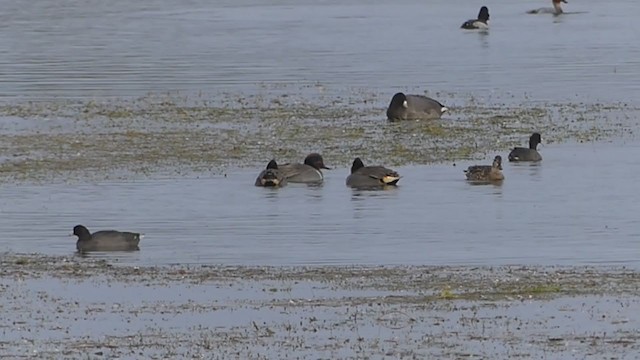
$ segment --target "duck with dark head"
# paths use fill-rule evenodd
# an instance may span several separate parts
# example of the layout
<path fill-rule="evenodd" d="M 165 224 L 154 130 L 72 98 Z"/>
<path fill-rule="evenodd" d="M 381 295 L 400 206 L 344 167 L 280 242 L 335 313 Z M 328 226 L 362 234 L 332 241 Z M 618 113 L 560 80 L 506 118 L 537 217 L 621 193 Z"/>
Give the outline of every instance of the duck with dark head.
<path fill-rule="evenodd" d="M 389 121 L 412 120 L 429 120 L 440 119 L 443 114 L 448 111 L 448 108 L 439 102 L 433 99 L 423 95 L 406 95 L 401 92 L 395 94 L 392 98 L 387 110 L 387 117 Z"/>
<path fill-rule="evenodd" d="M 275 160 L 271 160 L 267 165 L 266 169 L 263 170 L 258 176 L 255 182 L 255 186 L 266 187 L 280 187 L 286 185 L 287 181 L 283 174 L 278 168 L 278 166 Z"/>
<path fill-rule="evenodd" d="M 462 24 L 461 28 L 470 30 L 475 29 L 489 29 L 489 11 L 486 6 L 482 6 L 479 11 L 477 19 L 472 19 L 468 20 Z"/>
<path fill-rule="evenodd" d="M 509 153 L 508 158 L 509 162 L 537 162 L 542 160 L 541 154 L 537 151 L 537 147 L 542 141 L 541 136 L 538 132 L 531 134 L 529 141 L 529 148 L 520 147 L 516 147 Z"/>
<path fill-rule="evenodd" d="M 84 225 L 76 225 L 73 229 L 72 235 L 78 236 L 78 240 L 76 244 L 77 250 L 81 253 L 96 251 L 134 251 L 139 250 L 139 243 L 143 235 L 139 233 L 128 232 L 124 232 L 113 230 L 104 230 L 95 232 L 92 234 Z"/>
<path fill-rule="evenodd" d="M 278 168 L 283 174 L 289 183 L 319 183 L 323 181 L 323 175 L 321 169 L 325 169 L 330 170 L 330 168 L 324 165 L 323 157 L 318 153 L 312 153 L 307 155 L 302 164 L 298 163 L 288 163 L 279 165 Z"/>
<path fill-rule="evenodd" d="M 401 177 L 396 171 L 382 166 L 365 166 L 361 159 L 359 157 L 354 159 L 351 169 L 350 175 L 346 178 L 346 185 L 355 188 L 373 189 L 378 188 L 383 188 L 389 186 L 396 186 Z"/>

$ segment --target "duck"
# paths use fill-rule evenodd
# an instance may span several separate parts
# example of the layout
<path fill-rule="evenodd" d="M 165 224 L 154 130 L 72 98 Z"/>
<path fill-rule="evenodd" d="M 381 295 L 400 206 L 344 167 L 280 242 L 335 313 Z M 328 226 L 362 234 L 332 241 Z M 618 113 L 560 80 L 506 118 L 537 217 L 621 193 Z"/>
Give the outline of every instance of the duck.
<path fill-rule="evenodd" d="M 537 145 L 542 142 L 541 135 L 536 132 L 530 136 L 529 141 L 529 148 L 519 147 L 515 147 L 509 154 L 507 159 L 511 162 L 521 162 L 526 161 L 535 162 L 543 160 L 541 156 L 537 149 Z"/>
<path fill-rule="evenodd" d="M 320 169 L 325 169 L 329 170 L 331 169 L 324 164 L 322 156 L 318 153 L 311 153 L 304 158 L 304 163 L 288 163 L 279 165 L 278 168 L 289 183 L 318 183 L 323 181 L 323 175 Z"/>
<path fill-rule="evenodd" d="M 400 91 L 393 96 L 386 112 L 388 120 L 392 121 L 407 120 L 427 120 L 440 119 L 442 115 L 449 110 L 448 108 L 436 100 L 423 95 L 406 95 Z"/>
<path fill-rule="evenodd" d="M 79 237 L 76 246 L 78 252 L 82 253 L 94 251 L 134 251 L 139 250 L 139 242 L 143 236 L 139 233 L 129 232 L 124 232 L 113 230 L 104 230 L 95 232 L 92 234 L 84 225 L 76 225 L 73 229 L 72 235 Z"/>
<path fill-rule="evenodd" d="M 504 176 L 502 172 L 502 159 L 500 155 L 496 155 L 494 159 L 492 165 L 477 165 L 469 166 L 467 170 L 464 170 L 467 180 L 472 181 L 492 182 L 496 181 L 500 181 L 504 180 Z"/>
<path fill-rule="evenodd" d="M 477 19 L 472 19 L 468 20 L 461 25 L 461 29 L 488 29 L 489 27 L 488 23 L 490 17 L 488 9 L 486 6 L 482 6 L 479 11 Z"/>
<path fill-rule="evenodd" d="M 266 169 L 261 172 L 258 176 L 255 182 L 255 186 L 266 187 L 281 187 L 287 184 L 287 180 L 284 176 L 283 172 L 279 170 L 276 160 L 271 160 L 267 165 Z"/>
<path fill-rule="evenodd" d="M 550 14 L 559 15 L 563 13 L 563 11 L 561 7 L 561 3 L 567 3 L 567 1 L 565 0 L 552 0 L 552 2 L 553 8 L 543 8 L 535 9 L 527 11 L 528 14 Z"/>
<path fill-rule="evenodd" d="M 379 188 L 387 186 L 396 186 L 401 177 L 396 171 L 382 166 L 365 166 L 360 158 L 356 157 L 353 162 L 350 174 L 346 180 L 346 185 L 355 188 Z"/>

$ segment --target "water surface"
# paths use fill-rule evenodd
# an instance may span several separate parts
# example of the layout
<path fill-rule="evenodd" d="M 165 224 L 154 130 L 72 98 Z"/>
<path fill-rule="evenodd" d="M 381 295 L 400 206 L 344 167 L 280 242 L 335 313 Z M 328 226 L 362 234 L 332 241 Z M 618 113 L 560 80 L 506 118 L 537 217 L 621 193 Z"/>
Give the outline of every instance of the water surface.
<path fill-rule="evenodd" d="M 550 5 L 547 0 L 524 1 L 498 0 L 490 4 L 491 28 L 488 34 L 459 30 L 463 21 L 475 17 L 481 4 L 460 0 L 405 0 L 385 3 L 362 0 L 318 1 L 216 1 L 192 0 L 187 2 L 155 1 L 57 1 L 37 0 L 26 2 L 1 0 L 0 27 L 4 35 L 0 41 L 0 66 L 2 70 L 0 97 L 25 99 L 84 97 L 92 98 L 138 96 L 151 92 L 180 91 L 184 93 L 259 92 L 262 86 L 292 85 L 295 92 L 308 85 L 321 84 L 337 95 L 349 93 L 354 86 L 390 94 L 398 90 L 429 90 L 476 94 L 509 94 L 529 100 L 635 100 L 633 96 L 640 88 L 640 47 L 635 26 L 640 3 L 634 0 L 607 1 L 583 0 L 563 5 L 566 10 L 575 13 L 559 16 L 526 14 L 526 10 Z"/>
<path fill-rule="evenodd" d="M 635 176 L 640 167 L 633 154 L 640 154 L 639 144 L 600 144 L 548 145 L 542 151 L 544 159 L 541 164 L 504 164 L 505 182 L 501 185 L 471 185 L 464 180 L 463 169 L 472 163 L 398 167 L 402 177 L 398 188 L 384 191 L 360 191 L 347 188 L 344 183 L 348 170 L 325 156 L 325 163 L 339 168 L 326 172 L 325 185 L 312 187 L 295 183 L 278 190 L 253 187 L 258 171 L 238 170 L 223 176 L 74 185 L 1 185 L 0 250 L 5 251 L 71 255 L 75 250 L 75 238 L 67 236 L 76 224 L 83 224 L 93 231 L 109 228 L 145 232 L 140 252 L 94 255 L 132 264 L 169 264 L 173 263 L 294 265 L 299 264 L 465 264 L 473 265 L 522 264 L 614 264 L 639 265 L 637 251 L 639 230 L 636 209 L 639 201 Z M 494 155 L 489 154 L 484 162 L 489 164 Z"/>

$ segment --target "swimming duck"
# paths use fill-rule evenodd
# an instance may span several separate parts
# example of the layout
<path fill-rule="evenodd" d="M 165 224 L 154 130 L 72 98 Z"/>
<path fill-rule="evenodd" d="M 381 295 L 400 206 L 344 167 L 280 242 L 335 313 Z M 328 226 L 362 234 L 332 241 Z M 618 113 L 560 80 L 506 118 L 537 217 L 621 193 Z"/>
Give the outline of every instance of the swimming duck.
<path fill-rule="evenodd" d="M 488 24 L 489 20 L 489 12 L 487 6 L 482 6 L 479 11 L 477 19 L 472 19 L 468 20 L 462 24 L 461 29 L 487 29 L 489 28 Z"/>
<path fill-rule="evenodd" d="M 449 109 L 439 102 L 431 98 L 421 95 L 406 95 L 401 92 L 395 94 L 392 98 L 386 114 L 390 121 L 407 120 L 416 120 L 423 119 L 425 120 L 438 119 Z"/>
<path fill-rule="evenodd" d="M 279 165 L 278 168 L 283 174 L 287 181 L 293 183 L 317 183 L 323 181 L 323 175 L 320 169 L 331 169 L 325 165 L 322 156 L 317 153 L 310 153 L 305 159 L 303 164 L 297 163 L 288 163 Z"/>
<path fill-rule="evenodd" d="M 559 15 L 563 13 L 563 11 L 561 7 L 561 3 L 567 3 L 567 1 L 565 0 L 552 0 L 552 2 L 553 8 L 544 8 L 534 9 L 526 12 L 529 14 L 550 14 Z"/>
<path fill-rule="evenodd" d="M 542 142 L 540 133 L 534 133 L 530 136 L 529 143 L 529 148 L 520 147 L 516 147 L 510 152 L 508 156 L 508 160 L 512 162 L 527 161 L 537 162 L 543 160 L 540 154 L 537 150 L 537 145 Z"/>
<path fill-rule="evenodd" d="M 268 187 L 279 187 L 286 185 L 287 180 L 282 172 L 278 168 L 278 166 L 275 160 L 271 160 L 268 164 L 265 170 L 262 171 L 256 179 L 255 186 Z"/>
<path fill-rule="evenodd" d="M 353 162 L 350 175 L 346 178 L 346 185 L 355 188 L 376 188 L 383 187 L 388 185 L 395 186 L 401 177 L 396 171 L 380 166 L 365 166 L 360 158 L 356 157 Z"/>
<path fill-rule="evenodd" d="M 85 226 L 81 225 L 76 225 L 73 229 L 73 235 L 77 236 L 78 240 L 76 244 L 77 250 L 82 253 L 84 252 L 97 251 L 128 251 L 139 250 L 138 246 L 141 238 L 143 237 L 140 233 L 126 232 L 122 232 L 114 230 L 108 230 L 98 231 L 91 234 Z"/>
<path fill-rule="evenodd" d="M 499 155 L 494 158 L 492 165 L 479 165 L 469 166 L 467 170 L 464 170 L 467 180 L 474 181 L 500 181 L 504 179 L 504 176 L 501 171 L 502 169 L 501 162 L 502 164 L 502 159 Z"/>

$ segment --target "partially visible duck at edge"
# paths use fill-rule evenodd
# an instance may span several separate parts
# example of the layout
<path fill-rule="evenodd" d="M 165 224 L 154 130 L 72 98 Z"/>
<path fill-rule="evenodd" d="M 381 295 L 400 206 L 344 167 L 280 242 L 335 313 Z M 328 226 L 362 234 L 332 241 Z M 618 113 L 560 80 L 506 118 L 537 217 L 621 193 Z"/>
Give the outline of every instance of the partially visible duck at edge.
<path fill-rule="evenodd" d="M 468 20 L 461 25 L 461 29 L 489 29 L 489 24 L 488 26 L 490 16 L 487 6 L 482 6 L 479 11 L 477 19 L 472 19 Z"/>
<path fill-rule="evenodd" d="M 346 185 L 355 188 L 383 188 L 387 186 L 395 186 L 401 177 L 396 171 L 382 166 L 365 166 L 360 158 L 356 157 L 353 162 L 350 175 L 346 178 Z"/>
<path fill-rule="evenodd" d="M 563 13 L 563 11 L 561 7 L 561 3 L 567 3 L 567 1 L 565 0 L 552 0 L 552 2 L 553 8 L 543 8 L 535 9 L 527 11 L 528 14 L 550 14 L 559 15 Z"/>
<path fill-rule="evenodd" d="M 114 230 L 106 230 L 94 232 L 93 235 L 84 225 L 76 225 L 73 230 L 73 235 L 77 236 L 78 238 L 76 245 L 78 252 L 83 253 L 94 251 L 134 251 L 139 250 L 138 246 L 141 238 L 144 236 L 139 233 L 127 232 L 122 232 Z"/>
<path fill-rule="evenodd" d="M 280 187 L 286 185 L 287 180 L 279 169 L 277 164 L 275 160 L 271 160 L 268 164 L 265 170 L 262 171 L 258 176 L 255 182 L 255 186 L 266 187 Z"/>
<path fill-rule="evenodd" d="M 469 166 L 467 170 L 464 170 L 467 180 L 471 181 L 482 182 L 496 182 L 504 180 L 504 176 L 502 172 L 502 160 L 501 156 L 497 155 L 494 159 L 492 165 L 479 165 Z"/>
<path fill-rule="evenodd" d="M 537 145 L 542 142 L 541 136 L 538 132 L 531 134 L 529 141 L 529 148 L 519 147 L 515 147 L 509 154 L 507 159 L 511 162 L 521 162 L 525 161 L 534 162 L 541 161 L 542 159 L 541 155 L 537 150 Z"/>
<path fill-rule="evenodd" d="M 287 181 L 291 183 L 318 183 L 323 181 L 323 176 L 321 169 L 331 170 L 324 163 L 321 155 L 317 153 L 311 153 L 304 159 L 304 163 L 288 163 L 279 165 L 278 168 L 283 174 Z"/>
<path fill-rule="evenodd" d="M 394 94 L 386 113 L 388 120 L 392 121 L 407 120 L 431 120 L 441 118 L 442 114 L 448 111 L 448 108 L 439 102 L 426 96 L 420 95 L 406 95 L 401 92 Z"/>

